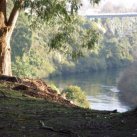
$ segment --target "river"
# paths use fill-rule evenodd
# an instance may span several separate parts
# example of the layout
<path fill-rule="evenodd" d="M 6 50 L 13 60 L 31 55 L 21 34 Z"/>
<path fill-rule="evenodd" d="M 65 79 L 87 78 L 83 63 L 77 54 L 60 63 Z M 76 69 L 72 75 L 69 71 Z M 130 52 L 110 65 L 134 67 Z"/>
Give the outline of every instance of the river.
<path fill-rule="evenodd" d="M 114 70 L 112 71 L 106 71 L 90 73 L 84 73 L 72 75 L 62 76 L 60 76 L 48 79 L 51 81 L 61 89 L 61 90 L 66 87 L 70 85 L 76 85 L 81 87 L 86 93 L 88 99 L 90 103 L 92 109 L 99 110 L 113 110 L 117 109 L 118 112 L 124 112 L 129 110 L 131 108 L 126 104 L 124 104 L 120 98 L 119 99 L 120 93 L 119 89 L 117 89 L 117 85 L 118 81 L 120 75 L 123 70 Z"/>

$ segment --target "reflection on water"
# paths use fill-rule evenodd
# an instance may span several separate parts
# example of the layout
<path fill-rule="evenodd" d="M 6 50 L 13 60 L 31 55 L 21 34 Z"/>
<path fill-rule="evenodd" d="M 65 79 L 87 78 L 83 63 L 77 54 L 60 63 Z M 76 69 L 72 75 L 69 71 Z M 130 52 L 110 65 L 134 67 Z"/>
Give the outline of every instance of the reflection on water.
<path fill-rule="evenodd" d="M 61 89 L 70 85 L 77 85 L 81 87 L 86 93 L 91 104 L 91 108 L 93 109 L 100 110 L 112 110 L 116 109 L 120 112 L 128 111 L 129 107 L 125 105 L 119 97 L 119 92 L 120 92 L 117 88 L 117 79 L 118 79 L 120 74 L 120 70 L 113 70 L 115 71 L 111 71 L 107 72 L 107 71 L 92 73 L 85 73 L 81 74 L 73 75 L 62 76 L 54 78 L 51 78 L 50 81 L 52 81 Z"/>

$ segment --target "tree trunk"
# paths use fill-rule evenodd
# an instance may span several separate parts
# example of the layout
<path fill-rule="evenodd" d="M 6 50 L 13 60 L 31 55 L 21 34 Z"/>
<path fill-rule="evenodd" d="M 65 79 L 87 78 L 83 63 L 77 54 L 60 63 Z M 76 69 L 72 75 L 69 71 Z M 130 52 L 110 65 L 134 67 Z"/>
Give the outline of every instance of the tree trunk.
<path fill-rule="evenodd" d="M 0 75 L 7 75 L 11 76 L 12 75 L 11 70 L 11 60 L 10 45 L 10 40 L 11 34 L 10 36 L 10 31 L 9 27 L 7 27 L 6 23 L 7 25 L 6 9 L 6 0 L 0 0 Z"/>
<path fill-rule="evenodd" d="M 19 10 L 24 1 L 25 0 L 19 0 L 15 2 L 17 3 L 15 3 L 8 20 L 7 21 L 6 10 L 6 5 L 7 0 L 0 0 L 0 75 L 6 75 L 10 76 L 12 75 L 11 66 L 11 57 L 10 40 L 11 36 L 16 24 L 19 13 Z"/>
<path fill-rule="evenodd" d="M 11 76 L 12 75 L 11 70 L 11 60 L 10 45 L 10 35 L 8 27 L 6 25 L 5 8 L 4 9 L 5 5 L 4 7 L 6 1 L 2 0 L 0 4 L 0 75 L 7 75 Z M 3 8 L 2 6 L 3 4 Z"/>
<path fill-rule="evenodd" d="M 5 27 L 0 28 L 0 75 L 6 75 L 10 76 L 12 75 L 11 66 L 11 56 L 10 41 L 10 37 L 11 37 L 8 31 L 8 27 L 5 26 Z"/>

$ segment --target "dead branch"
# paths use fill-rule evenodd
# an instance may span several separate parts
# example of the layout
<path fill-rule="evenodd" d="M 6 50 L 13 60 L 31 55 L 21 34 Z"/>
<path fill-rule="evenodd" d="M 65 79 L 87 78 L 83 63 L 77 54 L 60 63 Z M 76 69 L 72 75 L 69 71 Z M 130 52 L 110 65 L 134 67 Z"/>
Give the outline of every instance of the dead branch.
<path fill-rule="evenodd" d="M 48 130 L 59 133 L 68 134 L 72 134 L 76 136 L 76 137 L 80 137 L 78 134 L 70 130 L 62 129 L 60 129 L 58 130 L 52 127 L 46 126 L 44 122 L 42 121 L 40 121 L 41 128 L 44 129 Z"/>

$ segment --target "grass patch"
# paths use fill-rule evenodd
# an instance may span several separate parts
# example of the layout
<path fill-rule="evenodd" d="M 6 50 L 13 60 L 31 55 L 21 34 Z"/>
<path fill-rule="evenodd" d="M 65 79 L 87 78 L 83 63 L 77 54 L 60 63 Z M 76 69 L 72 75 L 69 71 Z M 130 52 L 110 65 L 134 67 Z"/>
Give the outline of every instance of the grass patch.
<path fill-rule="evenodd" d="M 136 118 L 137 112 L 130 112 L 122 114 L 105 111 L 96 111 L 88 109 L 85 109 L 77 107 L 69 107 L 53 102 L 55 103 L 45 100 L 46 99 L 33 98 L 29 96 L 24 96 L 24 93 L 21 91 L 15 91 L 9 88 L 9 83 L 5 84 L 0 83 L 0 90 L 2 93 L 0 93 L 0 136 L 3 137 L 46 137 L 84 137 L 101 137 L 109 135 L 109 136 L 114 137 L 124 136 L 126 137 L 136 133 L 137 125 L 137 120 Z M 3 92 L 5 95 L 3 97 Z"/>

